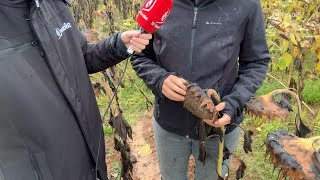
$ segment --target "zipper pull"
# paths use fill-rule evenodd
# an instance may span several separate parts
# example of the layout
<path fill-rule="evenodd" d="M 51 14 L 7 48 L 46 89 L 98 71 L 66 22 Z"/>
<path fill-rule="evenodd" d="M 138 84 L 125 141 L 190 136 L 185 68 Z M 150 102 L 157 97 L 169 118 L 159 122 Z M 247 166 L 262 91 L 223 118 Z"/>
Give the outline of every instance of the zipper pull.
<path fill-rule="evenodd" d="M 194 16 L 192 26 L 192 28 L 196 28 L 196 24 L 198 11 L 198 7 L 195 7 L 194 10 Z"/>
<path fill-rule="evenodd" d="M 39 0 L 35 0 L 35 3 L 38 10 L 40 9 L 40 5 Z"/>

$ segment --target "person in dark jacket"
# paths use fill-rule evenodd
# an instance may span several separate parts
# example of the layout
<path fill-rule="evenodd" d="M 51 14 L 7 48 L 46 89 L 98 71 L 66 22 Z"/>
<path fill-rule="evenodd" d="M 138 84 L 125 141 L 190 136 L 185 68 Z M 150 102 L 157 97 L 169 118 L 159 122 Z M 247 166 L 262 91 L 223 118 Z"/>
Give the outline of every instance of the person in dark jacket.
<path fill-rule="evenodd" d="M 96 172 L 99 179 L 103 180 L 107 179 L 105 159 L 105 147 L 102 129 L 102 123 L 99 111 L 89 78 L 88 73 L 93 73 L 103 70 L 120 62 L 128 57 L 126 50 L 129 46 L 138 53 L 143 50 L 151 38 L 151 34 L 142 34 L 135 30 L 116 33 L 97 43 L 88 43 L 77 27 L 69 10 L 70 1 L 61 0 L 0 0 L 0 7 L 0 95 L 0 180 L 96 180 Z"/>
<path fill-rule="evenodd" d="M 216 168 L 216 163 L 218 148 L 218 138 L 213 138 L 205 142 L 208 154 L 204 165 L 198 160 L 199 150 L 199 143 L 196 125 L 198 119 L 184 108 L 182 102 L 186 93 L 186 81 L 195 82 L 202 88 L 213 88 L 221 95 L 222 102 L 216 106 L 223 115 L 217 122 L 213 123 L 206 122 L 215 127 L 227 126 L 225 140 L 226 146 L 231 152 L 235 150 L 239 136 L 239 125 L 243 120 L 243 110 L 246 103 L 254 94 L 264 80 L 270 59 L 265 33 L 264 20 L 259 0 L 175 0 L 173 9 L 167 20 L 160 29 L 153 36 L 152 41 L 142 53 L 137 54 L 132 57 L 132 65 L 138 75 L 152 91 L 155 96 L 154 124 L 156 148 L 162 179 L 187 179 L 187 172 L 189 156 L 194 155 L 196 163 L 195 179 L 217 179 Z M 225 165 L 223 170 L 225 175 L 227 170 Z M 224 164 L 228 164 L 228 159 Z"/>

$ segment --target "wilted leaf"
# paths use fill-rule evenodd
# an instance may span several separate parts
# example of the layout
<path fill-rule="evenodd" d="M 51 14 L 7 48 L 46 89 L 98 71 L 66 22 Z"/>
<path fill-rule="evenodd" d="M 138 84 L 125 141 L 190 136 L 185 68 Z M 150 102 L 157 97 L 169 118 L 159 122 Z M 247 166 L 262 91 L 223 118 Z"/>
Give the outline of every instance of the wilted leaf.
<path fill-rule="evenodd" d="M 198 120 L 200 121 L 197 121 L 197 128 L 199 139 L 199 151 L 198 160 L 204 164 L 205 164 L 206 154 L 206 149 L 204 144 L 206 139 L 207 134 L 206 131 L 206 124 L 202 121 Z"/>
<path fill-rule="evenodd" d="M 244 141 L 243 148 L 245 152 L 245 153 L 252 152 L 252 141 L 253 143 L 252 138 L 253 132 L 249 130 L 244 130 Z"/>
<path fill-rule="evenodd" d="M 297 41 L 294 33 L 290 33 L 290 39 L 293 44 L 297 46 L 298 44 L 298 42 Z"/>
<path fill-rule="evenodd" d="M 240 164 L 236 172 L 236 179 L 238 180 L 244 177 L 244 173 L 246 169 L 246 166 L 244 162 L 240 159 L 238 160 L 240 160 Z"/>
<path fill-rule="evenodd" d="M 225 145 L 223 153 L 224 154 L 223 157 L 223 161 L 227 160 L 228 159 L 229 159 L 232 154 Z"/>
<path fill-rule="evenodd" d="M 310 128 L 306 126 L 303 122 L 299 113 L 297 113 L 295 118 L 296 128 L 296 132 L 295 134 L 299 137 L 306 137 L 310 132 L 311 134 L 311 132 Z"/>
<path fill-rule="evenodd" d="M 114 117 L 110 117 L 109 122 L 109 123 L 114 129 L 116 134 L 117 134 L 124 140 L 126 140 L 128 136 L 131 140 L 132 138 L 132 129 L 131 127 L 125 119 L 122 113 L 121 112 L 118 116 Z"/>

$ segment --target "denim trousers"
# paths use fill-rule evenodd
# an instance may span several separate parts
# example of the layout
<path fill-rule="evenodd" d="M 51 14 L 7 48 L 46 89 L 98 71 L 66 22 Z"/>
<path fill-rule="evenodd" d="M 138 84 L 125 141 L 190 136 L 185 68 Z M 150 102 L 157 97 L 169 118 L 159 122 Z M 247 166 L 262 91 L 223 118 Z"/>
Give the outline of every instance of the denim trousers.
<path fill-rule="evenodd" d="M 165 130 L 153 119 L 156 151 L 161 174 L 161 180 L 188 180 L 188 166 L 189 158 L 192 154 L 195 160 L 195 180 L 217 180 L 216 165 L 218 157 L 218 146 L 219 140 L 217 137 L 209 139 L 205 143 L 206 150 L 207 154 L 206 159 L 204 164 L 198 160 L 199 150 L 199 140 L 195 140 L 188 137 L 180 136 Z M 240 128 L 238 127 L 231 132 L 225 135 L 225 145 L 232 154 L 235 150 L 239 139 Z M 223 170 L 223 174 L 226 174 L 228 170 L 227 170 L 230 163 L 230 159 L 224 160 Z"/>

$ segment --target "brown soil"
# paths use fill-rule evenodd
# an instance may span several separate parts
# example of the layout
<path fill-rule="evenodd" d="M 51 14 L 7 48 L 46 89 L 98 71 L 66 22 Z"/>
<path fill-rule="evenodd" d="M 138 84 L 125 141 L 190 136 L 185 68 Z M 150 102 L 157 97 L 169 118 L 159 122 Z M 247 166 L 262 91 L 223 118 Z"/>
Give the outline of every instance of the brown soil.
<path fill-rule="evenodd" d="M 145 179 L 152 180 L 156 180 L 160 179 L 160 172 L 159 167 L 157 161 L 157 157 L 155 149 L 154 138 L 154 134 L 152 120 L 152 113 L 150 112 L 147 116 L 138 122 L 133 128 L 133 141 L 129 143 L 132 151 L 132 155 L 133 155 L 137 158 L 137 162 L 134 165 L 133 175 L 133 179 L 140 180 Z"/>

